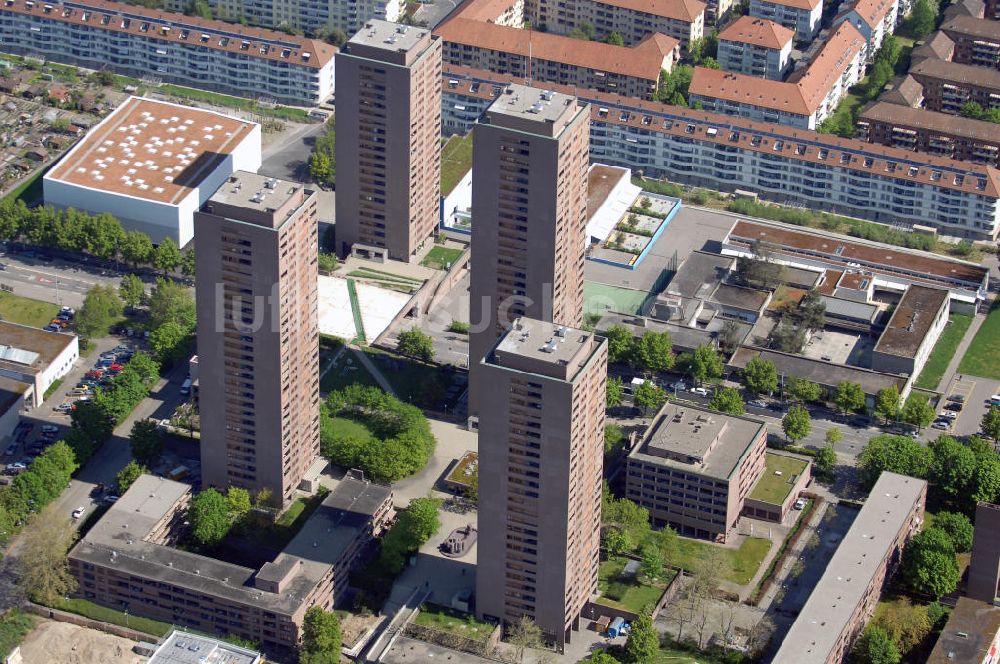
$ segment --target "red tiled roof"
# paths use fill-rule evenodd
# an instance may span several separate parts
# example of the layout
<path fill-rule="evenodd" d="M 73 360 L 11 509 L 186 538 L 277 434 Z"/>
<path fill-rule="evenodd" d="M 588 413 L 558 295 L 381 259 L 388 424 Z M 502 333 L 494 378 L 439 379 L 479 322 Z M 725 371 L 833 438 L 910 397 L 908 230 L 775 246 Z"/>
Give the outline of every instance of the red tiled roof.
<path fill-rule="evenodd" d="M 830 90 L 864 46 L 864 39 L 854 26 L 843 22 L 797 79 L 785 82 L 762 79 L 752 76 L 701 67 L 696 67 L 689 88 L 689 93 L 806 116 L 812 115 L 820 106 Z"/>
<path fill-rule="evenodd" d="M 781 6 L 785 6 L 807 11 L 811 11 L 819 7 L 823 0 L 761 0 L 764 2 Z"/>
<path fill-rule="evenodd" d="M 533 59 L 564 63 L 599 71 L 609 72 L 648 80 L 657 81 L 664 66 L 664 59 L 671 58 L 679 45 L 678 40 L 655 32 L 634 47 L 615 46 L 601 42 L 579 40 L 552 34 L 483 22 L 459 17 L 449 20 L 434 31 L 446 42 L 473 46 L 494 51 L 515 54 L 526 58 L 530 55 Z"/>
<path fill-rule="evenodd" d="M 693 22 L 704 13 L 707 4 L 699 0 L 595 0 L 601 4 L 629 9 L 633 11 L 651 14 L 655 16 L 669 18 L 687 22 Z M 515 4 L 512 0 L 469 0 L 455 13 L 454 18 L 463 18 L 491 22 L 508 10 Z"/>
<path fill-rule="evenodd" d="M 592 121 L 631 126 L 639 130 L 673 134 L 701 142 L 709 142 L 745 150 L 778 155 L 793 160 L 923 183 L 931 183 L 941 188 L 1000 198 L 1000 171 L 994 167 L 925 154 L 915 155 L 911 151 L 770 123 L 746 121 L 729 116 L 591 90 L 580 90 L 576 87 L 546 83 L 545 87 L 564 94 L 579 95 L 591 103 Z M 470 88 L 477 80 L 503 84 L 524 81 L 521 77 L 499 75 L 488 71 L 448 65 L 443 70 L 443 84 L 446 93 L 460 93 L 483 99 L 493 99 L 491 85 L 479 85 L 475 93 Z M 686 118 L 689 123 L 663 120 L 652 114 L 665 112 Z M 628 113 L 608 112 L 601 104 L 629 109 Z M 920 167 L 911 166 L 918 158 Z"/>
<path fill-rule="evenodd" d="M 56 0 L 44 3 L 37 0 L 5 0 L 0 11 L 27 15 L 44 16 L 48 19 L 68 23 L 85 24 L 97 29 L 139 35 L 145 38 L 237 53 L 251 57 L 281 61 L 307 67 L 320 68 L 334 57 L 338 49 L 322 41 L 294 36 L 275 31 L 189 16 L 181 14 L 103 0 L 75 0 L 72 7 L 61 4 Z M 120 17 L 124 12 L 143 20 L 131 19 L 128 27 L 123 27 L 124 22 Z M 205 40 L 201 31 L 208 33 Z"/>
<path fill-rule="evenodd" d="M 884 20 L 889 12 L 895 4 L 895 0 L 858 0 L 855 5 L 845 11 L 854 11 L 873 29 Z"/>
<path fill-rule="evenodd" d="M 739 42 L 767 48 L 779 50 L 792 41 L 794 36 L 794 31 L 770 20 L 752 17 L 748 15 L 744 15 L 727 26 L 718 36 L 719 40 Z"/>

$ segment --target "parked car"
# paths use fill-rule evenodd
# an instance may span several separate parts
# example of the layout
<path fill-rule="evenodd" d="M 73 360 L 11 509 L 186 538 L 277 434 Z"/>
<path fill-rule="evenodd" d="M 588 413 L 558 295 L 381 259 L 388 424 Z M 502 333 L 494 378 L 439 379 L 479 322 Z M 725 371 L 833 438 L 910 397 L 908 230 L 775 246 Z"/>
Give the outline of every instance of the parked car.
<path fill-rule="evenodd" d="M 23 461 L 18 461 L 6 465 L 7 471 L 12 471 L 16 473 L 26 470 L 27 466 Z"/>
<path fill-rule="evenodd" d="M 99 379 L 104 375 L 104 371 L 99 369 L 96 369 L 89 371 L 85 374 L 85 378 L 90 379 Z"/>
<path fill-rule="evenodd" d="M 54 408 L 54 411 L 60 413 L 67 413 L 71 411 L 73 407 L 73 403 L 66 402 L 61 404 L 60 404 Z"/>
<path fill-rule="evenodd" d="M 805 509 L 806 501 L 804 498 L 798 498 L 793 505 L 794 509 L 799 510 Z"/>
<path fill-rule="evenodd" d="M 747 405 L 759 408 L 767 408 L 767 404 L 764 400 L 760 399 L 755 399 L 748 402 Z"/>
<path fill-rule="evenodd" d="M 81 506 L 77 508 L 72 512 L 72 519 L 80 519 L 86 511 L 85 507 Z"/>
<path fill-rule="evenodd" d="M 119 496 L 112 494 L 107 495 L 103 498 L 104 502 L 108 504 L 112 504 L 116 502 L 119 498 Z"/>
<path fill-rule="evenodd" d="M 964 403 L 966 400 L 966 395 L 962 394 L 957 394 L 957 393 L 948 397 L 949 401 L 960 403 Z"/>
<path fill-rule="evenodd" d="M 54 425 L 47 424 L 41 426 L 40 431 L 43 433 L 54 433 L 58 432 L 58 427 Z"/>
<path fill-rule="evenodd" d="M 678 391 L 687 391 L 687 384 L 683 381 L 676 381 L 671 385 L 671 389 Z"/>
<path fill-rule="evenodd" d="M 943 420 L 939 419 L 934 421 L 931 426 L 936 429 L 945 430 L 949 430 L 951 427 L 951 423 L 947 420 Z"/>
<path fill-rule="evenodd" d="M 72 307 L 66 306 L 62 306 L 59 313 L 67 315 L 72 319 L 75 315 L 75 311 Z"/>
<path fill-rule="evenodd" d="M 41 329 L 47 331 L 54 332 L 58 332 L 61 328 L 57 325 L 54 324 L 50 324 Z"/>
<path fill-rule="evenodd" d="M 939 419 L 953 420 L 958 417 L 957 413 L 949 410 L 943 410 L 939 415 Z"/>
<path fill-rule="evenodd" d="M 963 407 L 963 403 L 959 402 L 948 402 L 945 407 L 948 410 L 958 412 L 962 411 Z"/>
<path fill-rule="evenodd" d="M 702 387 L 692 387 L 690 392 L 697 395 L 705 397 L 709 396 L 708 390 Z"/>

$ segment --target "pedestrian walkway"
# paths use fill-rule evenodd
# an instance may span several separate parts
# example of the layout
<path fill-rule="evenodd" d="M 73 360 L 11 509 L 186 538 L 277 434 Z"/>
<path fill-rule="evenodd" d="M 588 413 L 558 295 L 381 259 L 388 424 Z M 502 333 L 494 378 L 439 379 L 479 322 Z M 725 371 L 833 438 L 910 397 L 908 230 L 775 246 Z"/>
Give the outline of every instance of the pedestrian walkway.
<path fill-rule="evenodd" d="M 364 351 L 352 345 L 351 348 L 355 355 L 369 373 L 376 381 L 383 390 L 394 397 L 398 396 L 390 382 L 384 376 L 375 364 L 369 359 Z"/>
<path fill-rule="evenodd" d="M 987 315 L 981 313 L 977 313 L 956 350 L 945 372 L 937 386 L 937 392 L 948 395 L 951 384 L 957 373 L 959 365 L 973 339 L 985 320 Z"/>
<path fill-rule="evenodd" d="M 809 535 L 816 532 L 830 503 L 824 500 L 814 511 L 804 531 L 790 551 L 784 562 L 776 572 L 774 582 L 766 593 L 757 604 L 758 608 L 766 612 L 774 601 L 782 587 L 788 578 L 794 565 L 795 561 L 799 560 L 810 539 Z"/>

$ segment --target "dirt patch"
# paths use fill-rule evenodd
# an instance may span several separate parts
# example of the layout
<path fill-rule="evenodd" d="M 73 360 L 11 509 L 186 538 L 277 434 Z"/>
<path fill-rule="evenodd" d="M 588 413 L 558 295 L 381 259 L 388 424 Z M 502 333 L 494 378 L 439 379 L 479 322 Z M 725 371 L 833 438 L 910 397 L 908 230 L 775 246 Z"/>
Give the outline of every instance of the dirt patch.
<path fill-rule="evenodd" d="M 341 618 L 341 623 L 342 639 L 344 644 L 350 647 L 354 645 L 365 633 L 379 621 L 379 618 L 373 615 L 349 614 Z"/>
<path fill-rule="evenodd" d="M 147 661 L 145 657 L 140 656 L 131 651 L 135 641 L 115 636 L 96 630 L 60 622 L 44 620 L 38 620 L 36 628 L 26 636 L 21 646 L 21 653 L 25 664 L 93 664 L 97 662 L 104 664 L 139 664 Z"/>

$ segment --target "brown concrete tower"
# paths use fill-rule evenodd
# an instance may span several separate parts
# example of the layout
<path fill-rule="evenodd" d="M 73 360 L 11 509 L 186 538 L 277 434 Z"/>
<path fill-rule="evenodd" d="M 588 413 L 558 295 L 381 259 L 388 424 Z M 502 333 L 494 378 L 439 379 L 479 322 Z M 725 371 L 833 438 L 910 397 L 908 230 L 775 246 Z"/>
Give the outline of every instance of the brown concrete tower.
<path fill-rule="evenodd" d="M 222 488 L 233 485 L 256 491 L 266 488 L 286 503 L 319 453 L 318 320 L 317 289 L 317 207 L 315 193 L 298 184 L 238 171 L 195 214 L 196 261 L 202 484 Z"/>
<path fill-rule="evenodd" d="M 526 318 L 517 319 L 481 363 L 483 405 L 479 433 L 479 529 L 477 568 L 476 608 L 478 617 L 514 623 L 523 615 L 532 619 L 560 646 L 569 640 L 571 630 L 577 629 L 582 608 L 596 590 L 598 581 L 607 355 L 607 342 L 588 332 Z"/>
<path fill-rule="evenodd" d="M 348 41 L 336 58 L 337 104 L 337 145 L 336 239 L 340 252 L 408 260 L 433 232 L 440 219 L 440 191 L 442 42 L 428 30 L 372 19 Z"/>
<path fill-rule="evenodd" d="M 470 316 L 473 328 L 470 337 L 470 414 L 475 416 L 479 409 L 479 363 L 512 321 L 522 316 L 579 328 L 583 315 L 583 280 L 589 151 L 589 110 L 572 96 L 511 84 L 486 111 L 474 130 L 472 215 L 473 219 Z"/>

